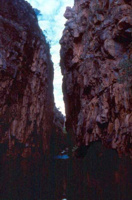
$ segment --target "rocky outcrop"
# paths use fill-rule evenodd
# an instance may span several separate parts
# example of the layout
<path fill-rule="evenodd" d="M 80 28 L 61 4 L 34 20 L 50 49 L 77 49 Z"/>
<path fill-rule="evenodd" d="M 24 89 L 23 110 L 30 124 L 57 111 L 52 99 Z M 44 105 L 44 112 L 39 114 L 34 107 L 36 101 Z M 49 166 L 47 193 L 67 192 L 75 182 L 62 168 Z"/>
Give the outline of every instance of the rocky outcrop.
<path fill-rule="evenodd" d="M 119 0 L 115 1 L 91 0 L 76 0 L 73 8 L 68 7 L 64 15 L 68 20 L 65 25 L 65 28 L 62 39 L 60 40 L 61 46 L 61 66 L 63 77 L 63 87 L 64 99 L 66 107 L 66 123 L 67 131 L 73 135 L 76 135 L 76 141 L 79 146 L 87 146 L 94 141 L 101 140 L 104 145 L 110 148 L 116 149 L 120 155 L 125 154 L 132 155 L 132 107 L 131 84 L 132 78 L 131 74 L 132 64 L 132 49 L 131 45 L 132 37 L 132 6 L 131 1 L 127 1 Z"/>
<path fill-rule="evenodd" d="M 53 92 L 53 68 L 49 51 L 49 45 L 47 44 L 44 36 L 38 25 L 37 19 L 34 11 L 26 1 L 22 0 L 1 0 L 0 5 L 0 100 L 0 146 L 2 150 L 1 152 L 14 156 L 21 155 L 24 157 L 30 156 L 31 154 L 38 155 L 49 151 L 50 137 L 53 126 L 53 111 L 54 107 Z"/>

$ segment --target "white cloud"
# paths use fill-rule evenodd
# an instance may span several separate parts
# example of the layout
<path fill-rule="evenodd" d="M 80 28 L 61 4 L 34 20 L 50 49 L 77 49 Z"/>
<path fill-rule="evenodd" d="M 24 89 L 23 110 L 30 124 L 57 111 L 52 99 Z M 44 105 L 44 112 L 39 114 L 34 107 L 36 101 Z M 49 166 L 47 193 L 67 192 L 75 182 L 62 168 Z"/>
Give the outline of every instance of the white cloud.
<path fill-rule="evenodd" d="M 59 56 L 60 48 L 59 41 L 62 35 L 62 34 L 66 20 L 63 16 L 64 13 L 67 6 L 71 6 L 72 8 L 74 0 L 31 0 L 27 0 L 32 6 L 33 8 L 37 8 L 41 13 L 42 15 L 38 18 L 41 29 L 46 31 L 48 40 L 50 39 L 52 60 L 54 64 L 54 94 L 56 106 L 59 107 L 63 114 L 65 114 L 64 104 L 63 100 L 62 89 L 62 77 L 59 64 L 60 60 L 60 54 Z"/>

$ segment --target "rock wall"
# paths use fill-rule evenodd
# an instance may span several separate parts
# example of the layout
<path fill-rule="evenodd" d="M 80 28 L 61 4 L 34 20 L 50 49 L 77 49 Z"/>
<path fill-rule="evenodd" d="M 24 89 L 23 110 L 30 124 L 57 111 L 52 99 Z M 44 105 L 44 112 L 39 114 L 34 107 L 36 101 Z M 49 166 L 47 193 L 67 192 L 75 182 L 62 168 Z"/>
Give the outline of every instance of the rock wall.
<path fill-rule="evenodd" d="M 64 15 L 68 20 L 66 23 L 62 38 L 60 41 L 61 47 L 61 66 L 63 77 L 63 87 L 64 99 L 66 107 L 66 123 L 67 131 L 72 134 L 73 137 L 76 136 L 76 142 L 78 146 L 86 145 L 87 146 L 93 141 L 101 140 L 104 145 L 110 148 L 116 149 L 120 155 L 125 154 L 132 155 L 132 97 L 131 93 L 132 85 L 132 31 L 132 5 L 130 0 L 105 0 L 107 1 L 99 0 L 75 0 L 74 8 L 67 7 L 66 11 Z"/>
<path fill-rule="evenodd" d="M 61 112 L 55 107 L 54 110 L 54 130 L 52 135 L 51 144 L 51 148 L 50 148 L 52 152 L 52 155 L 56 155 L 62 152 L 67 146 L 67 135 L 65 129 L 65 118 Z"/>
<path fill-rule="evenodd" d="M 54 102 L 53 95 L 53 68 L 49 51 L 49 45 L 47 44 L 44 36 L 38 25 L 37 19 L 33 9 L 25 0 L 1 0 L 0 5 L 0 100 L 0 146 L 3 153 L 14 156 L 21 155 L 24 157 L 30 156 L 31 154 L 38 155 L 49 151 L 50 136 L 52 131 Z"/>

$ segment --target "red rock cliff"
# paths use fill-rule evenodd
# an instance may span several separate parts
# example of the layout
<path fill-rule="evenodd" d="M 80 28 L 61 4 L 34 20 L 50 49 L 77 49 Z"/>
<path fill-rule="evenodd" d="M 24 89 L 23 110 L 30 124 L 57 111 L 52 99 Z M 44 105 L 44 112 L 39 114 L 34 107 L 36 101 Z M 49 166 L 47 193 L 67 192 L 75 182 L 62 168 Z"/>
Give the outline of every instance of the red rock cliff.
<path fill-rule="evenodd" d="M 68 7 L 64 16 L 68 19 L 61 41 L 61 66 L 63 77 L 63 85 L 64 99 L 66 106 L 66 115 L 67 119 L 66 124 L 68 132 L 76 136 L 77 145 L 88 145 L 93 141 L 101 140 L 106 146 L 117 150 L 119 154 L 132 154 L 132 98 L 131 94 L 132 80 L 132 13 L 132 5 L 130 0 L 116 0 L 118 1 L 108 0 L 105 1 L 101 0 L 76 0 L 73 8 Z"/>
<path fill-rule="evenodd" d="M 44 153 L 49 151 L 49 144 L 53 121 L 53 110 L 54 106 L 53 93 L 53 66 L 50 58 L 49 47 L 42 32 L 39 27 L 35 13 L 29 4 L 23 0 L 1 0 L 0 5 L 0 144 L 2 147 L 3 151 L 10 155 L 17 155 L 28 156 L 34 153 Z"/>

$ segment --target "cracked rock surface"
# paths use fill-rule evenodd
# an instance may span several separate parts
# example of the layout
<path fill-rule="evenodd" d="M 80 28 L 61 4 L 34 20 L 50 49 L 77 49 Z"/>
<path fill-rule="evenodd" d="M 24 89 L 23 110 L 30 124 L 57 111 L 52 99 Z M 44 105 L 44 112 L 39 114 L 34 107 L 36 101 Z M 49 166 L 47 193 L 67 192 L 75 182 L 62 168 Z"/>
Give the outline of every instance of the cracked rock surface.
<path fill-rule="evenodd" d="M 110 148 L 116 149 L 120 155 L 124 154 L 132 156 L 132 100 L 131 89 L 132 77 L 130 73 L 126 79 L 126 71 L 121 69 L 122 65 L 124 67 L 129 65 L 129 69 L 131 73 L 132 63 L 132 6 L 131 1 L 127 1 L 119 0 L 115 1 L 105 0 L 107 1 L 99 0 L 98 1 L 92 0 L 75 0 L 74 6 L 72 9 L 68 7 L 64 15 L 68 20 L 65 25 L 63 35 L 60 41 L 61 47 L 61 68 L 63 76 L 63 87 L 64 99 L 66 107 L 66 126 L 69 133 L 71 133 L 75 139 L 78 146 L 84 145 L 88 146 L 93 141 L 101 140 L 104 145 Z M 124 77 L 123 81 L 119 82 L 120 77 Z"/>
<path fill-rule="evenodd" d="M 25 157 L 29 156 L 33 154 L 37 156 L 42 153 L 45 153 L 49 151 L 49 143 L 53 125 L 53 111 L 54 107 L 53 90 L 53 68 L 49 51 L 49 45 L 47 44 L 44 36 L 38 25 L 37 19 L 33 9 L 25 0 L 1 0 L 0 5 L 0 145 L 4 153 L 14 156 L 21 155 Z"/>

